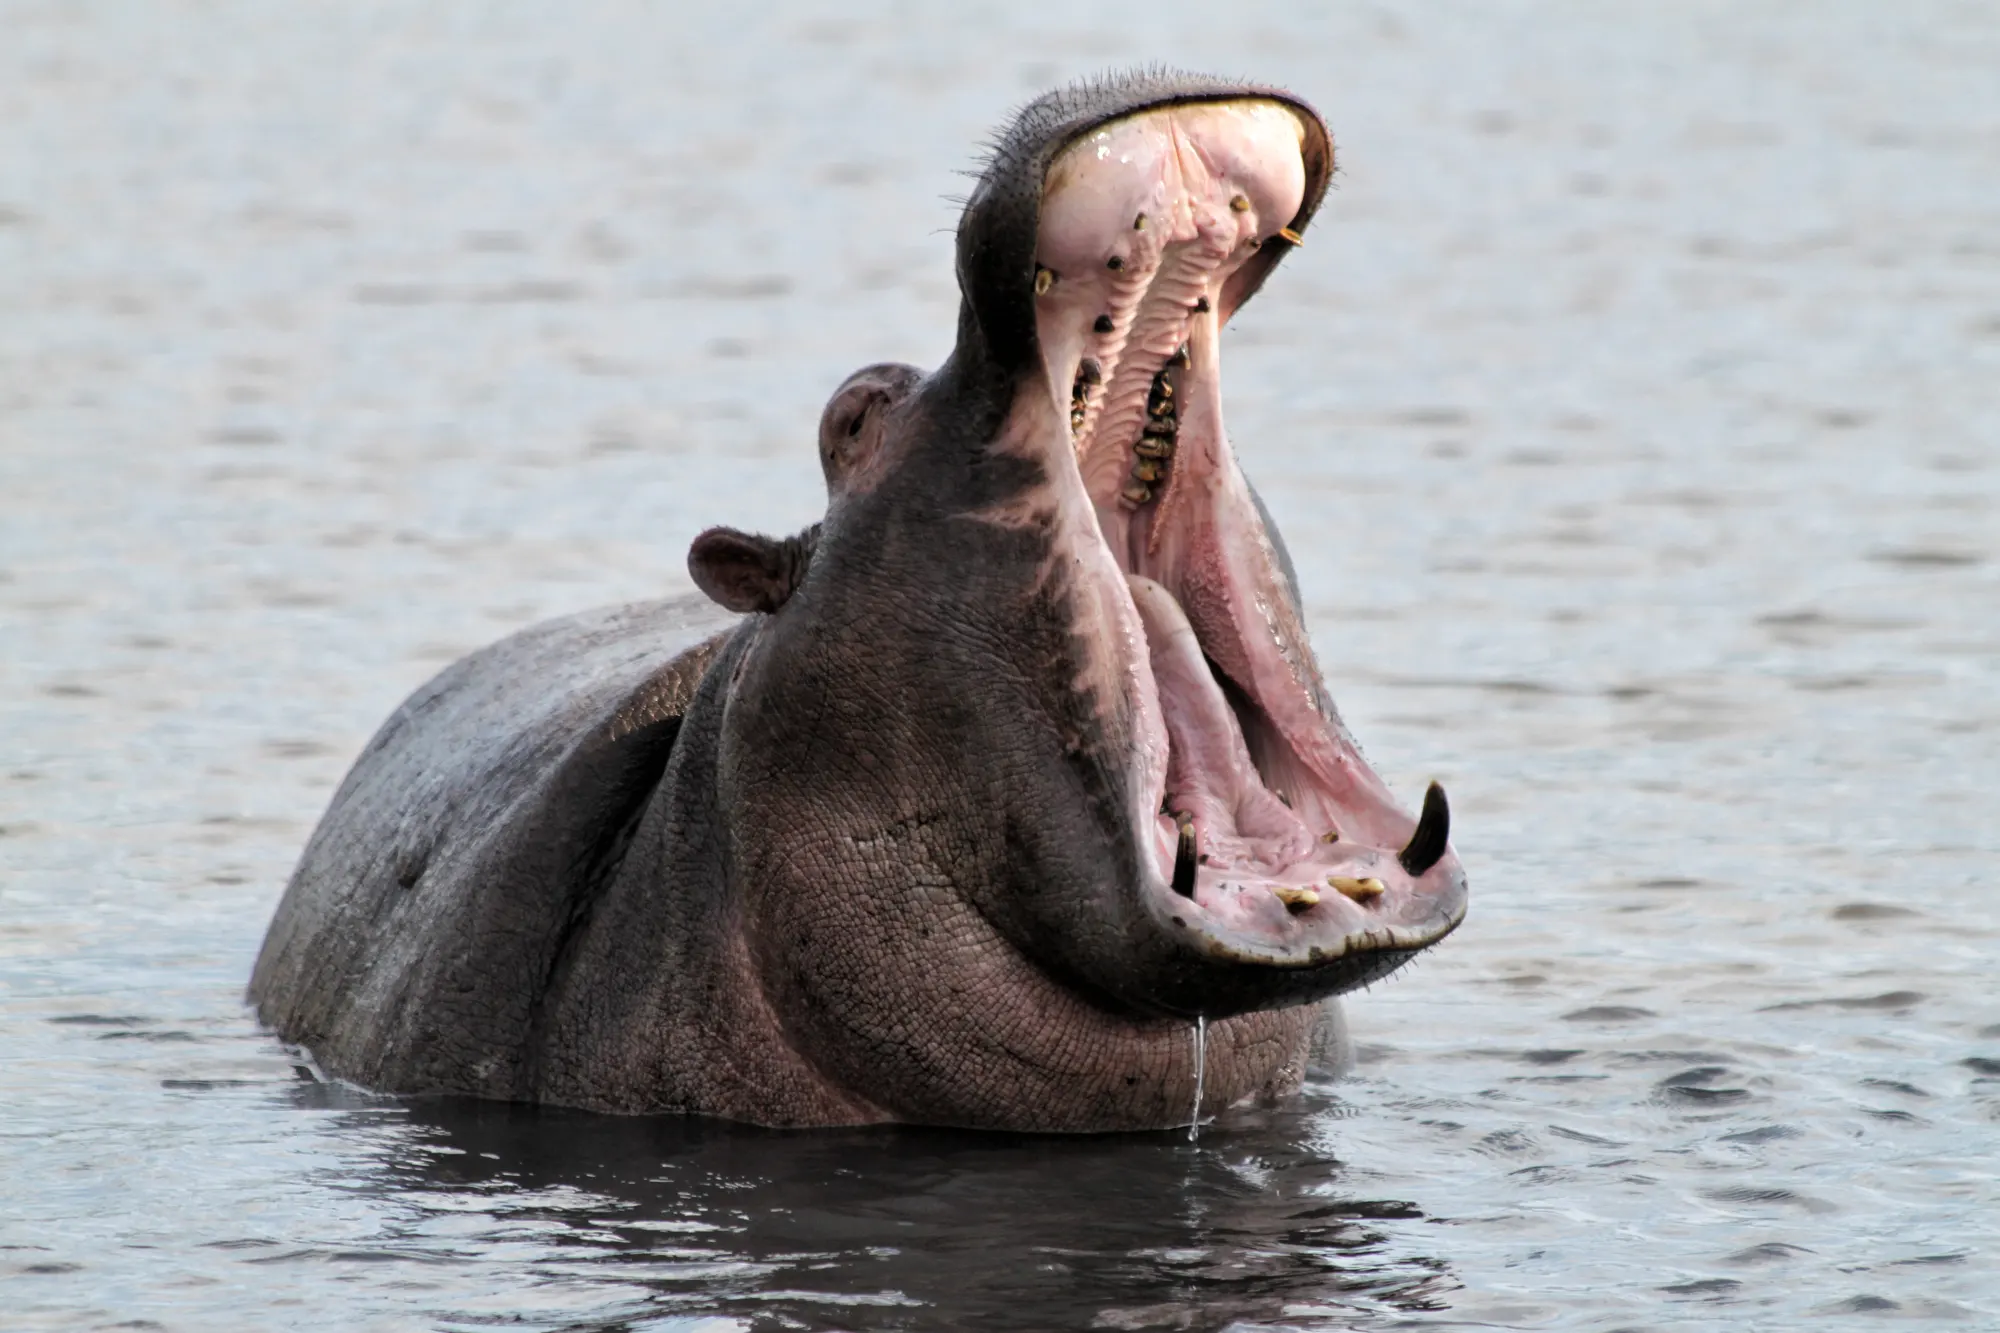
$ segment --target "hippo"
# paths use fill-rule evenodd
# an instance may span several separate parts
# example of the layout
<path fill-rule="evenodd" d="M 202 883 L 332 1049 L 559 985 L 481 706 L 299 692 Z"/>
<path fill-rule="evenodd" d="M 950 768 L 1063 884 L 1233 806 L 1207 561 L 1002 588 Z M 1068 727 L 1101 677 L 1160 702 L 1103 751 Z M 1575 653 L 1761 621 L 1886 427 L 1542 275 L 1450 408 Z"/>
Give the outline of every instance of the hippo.
<path fill-rule="evenodd" d="M 1362 756 L 1322 683 L 1287 548 L 1239 465 L 1221 420 L 1220 332 L 1308 230 L 1335 165 L 1327 127 L 1306 101 L 1278 88 L 1152 71 L 1069 86 L 1031 101 L 997 140 L 955 234 L 960 308 L 953 351 L 937 370 L 871 365 L 834 392 L 818 426 L 828 503 L 820 524 L 785 540 L 717 527 L 693 541 L 688 569 L 702 595 L 591 611 L 531 627 L 459 661 L 411 695 L 368 742 L 309 841 L 265 938 L 248 991 L 260 1019 L 332 1075 L 384 1092 L 461 1094 L 617 1112 L 698 1114 L 785 1128 L 895 1122 L 1042 1132 L 1158 1130 L 1296 1092 L 1345 992 L 1387 975 L 1461 923 L 1468 890 L 1438 786 L 1409 815 Z"/>

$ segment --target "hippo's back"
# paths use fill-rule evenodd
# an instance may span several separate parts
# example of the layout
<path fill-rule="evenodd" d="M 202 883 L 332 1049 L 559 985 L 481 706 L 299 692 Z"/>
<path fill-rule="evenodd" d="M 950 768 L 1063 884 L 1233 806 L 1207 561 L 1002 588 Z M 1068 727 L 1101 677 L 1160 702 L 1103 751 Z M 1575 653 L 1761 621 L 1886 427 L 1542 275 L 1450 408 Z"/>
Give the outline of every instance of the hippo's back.
<path fill-rule="evenodd" d="M 304 852 L 264 942 L 249 989 L 261 1018 L 286 1039 L 308 1046 L 328 1072 L 386 1091 L 455 1091 L 500 1098 L 530 1095 L 544 996 L 563 965 L 566 945 L 583 922 L 666 768 L 687 706 L 733 617 L 696 598 L 607 608 L 536 625 L 457 662 L 412 695 L 373 737 L 345 779 Z"/>

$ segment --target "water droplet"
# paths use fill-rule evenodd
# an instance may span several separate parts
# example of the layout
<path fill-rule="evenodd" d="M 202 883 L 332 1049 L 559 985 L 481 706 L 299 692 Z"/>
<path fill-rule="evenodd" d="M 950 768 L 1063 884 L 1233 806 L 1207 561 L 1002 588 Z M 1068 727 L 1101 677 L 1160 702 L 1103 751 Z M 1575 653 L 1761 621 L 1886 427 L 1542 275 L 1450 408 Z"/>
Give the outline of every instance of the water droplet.
<path fill-rule="evenodd" d="M 1206 1016 L 1198 1016 L 1194 1029 L 1194 1049 L 1195 1079 L 1194 1102 L 1189 1127 L 1189 1141 L 1198 1141 L 1204 1088 L 1205 1066 Z"/>

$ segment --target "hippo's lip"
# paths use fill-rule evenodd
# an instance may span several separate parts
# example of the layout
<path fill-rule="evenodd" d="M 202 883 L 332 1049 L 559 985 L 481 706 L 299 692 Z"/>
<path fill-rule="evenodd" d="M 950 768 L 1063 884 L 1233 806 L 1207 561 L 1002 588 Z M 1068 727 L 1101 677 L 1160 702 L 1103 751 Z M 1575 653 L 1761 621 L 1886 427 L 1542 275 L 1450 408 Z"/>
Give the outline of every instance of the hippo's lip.
<path fill-rule="evenodd" d="M 1267 98 L 1239 98 L 1156 106 L 1090 127 L 1056 156 L 1045 178 L 1037 241 L 1036 326 L 1048 388 L 1069 430 L 1048 452 L 1072 460 L 1102 547 L 1078 564 L 1112 618 L 1115 670 L 1135 721 L 1133 826 L 1144 853 L 1141 891 L 1154 922 L 1209 958 L 1286 967 L 1316 967 L 1345 959 L 1358 984 L 1450 932 L 1465 913 L 1465 878 L 1455 855 L 1434 845 L 1400 862 L 1415 826 L 1360 754 L 1327 698 L 1287 577 L 1222 426 L 1219 341 L 1234 273 L 1264 245 L 1294 244 L 1307 179 L 1300 147 L 1310 129 L 1297 109 Z M 1197 864 L 1174 884 L 1183 826 L 1191 826 Z"/>

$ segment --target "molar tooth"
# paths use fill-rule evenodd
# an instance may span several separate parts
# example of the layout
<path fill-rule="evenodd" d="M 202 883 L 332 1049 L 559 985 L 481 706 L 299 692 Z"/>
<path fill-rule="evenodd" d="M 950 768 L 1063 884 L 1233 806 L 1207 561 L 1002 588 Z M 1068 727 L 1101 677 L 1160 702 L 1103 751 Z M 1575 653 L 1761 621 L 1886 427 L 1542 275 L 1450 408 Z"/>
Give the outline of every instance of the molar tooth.
<path fill-rule="evenodd" d="M 1331 844 L 1338 842 L 1340 838 L 1339 829 L 1330 829 L 1319 839 L 1323 843 Z"/>
<path fill-rule="evenodd" d="M 1124 260 L 1121 256 L 1113 255 L 1106 260 L 1106 267 L 1112 271 L 1120 271 L 1124 266 Z"/>
<path fill-rule="evenodd" d="M 1205 313 L 1209 311 L 1211 307 L 1208 297 L 1205 295 L 1198 298 L 1194 304 L 1193 309 L 1196 313 Z"/>
<path fill-rule="evenodd" d="M 1138 231 L 1145 231 L 1148 220 L 1146 214 L 1142 212 L 1136 215 L 1133 224 L 1133 230 Z"/>
<path fill-rule="evenodd" d="M 1133 507 L 1144 505 L 1152 499 L 1152 492 L 1148 487 L 1135 483 L 1127 486 L 1121 491 L 1121 499 Z"/>
<path fill-rule="evenodd" d="M 1078 369 L 1078 378 L 1085 384 L 1094 386 L 1101 382 L 1102 376 L 1101 364 L 1094 358 L 1086 357 L 1080 361 Z"/>
<path fill-rule="evenodd" d="M 1162 459 L 1171 458 L 1173 451 L 1173 442 L 1171 438 L 1151 435 L 1144 435 L 1134 447 L 1134 453 L 1143 458 L 1154 459 Z"/>
<path fill-rule="evenodd" d="M 1356 878 L 1329 876 L 1327 882 L 1331 888 L 1353 901 L 1365 903 L 1385 893 L 1385 884 L 1377 877 Z"/>
<path fill-rule="evenodd" d="M 1161 470 L 1159 464 L 1152 460 L 1142 458 L 1133 468 L 1131 474 L 1135 480 L 1149 484 L 1158 481 L 1161 476 Z"/>
<path fill-rule="evenodd" d="M 1292 913 L 1298 913 L 1317 905 L 1320 901 L 1320 896 L 1317 891 L 1309 887 L 1273 886 L 1272 892 Z"/>
<path fill-rule="evenodd" d="M 1190 363 L 1190 356 L 1187 344 L 1183 343 L 1175 352 L 1168 362 L 1169 367 L 1187 367 Z"/>
<path fill-rule="evenodd" d="M 1114 323 L 1111 314 L 1105 313 L 1097 316 L 1092 327 L 1097 334 L 1107 334 L 1113 331 Z"/>

